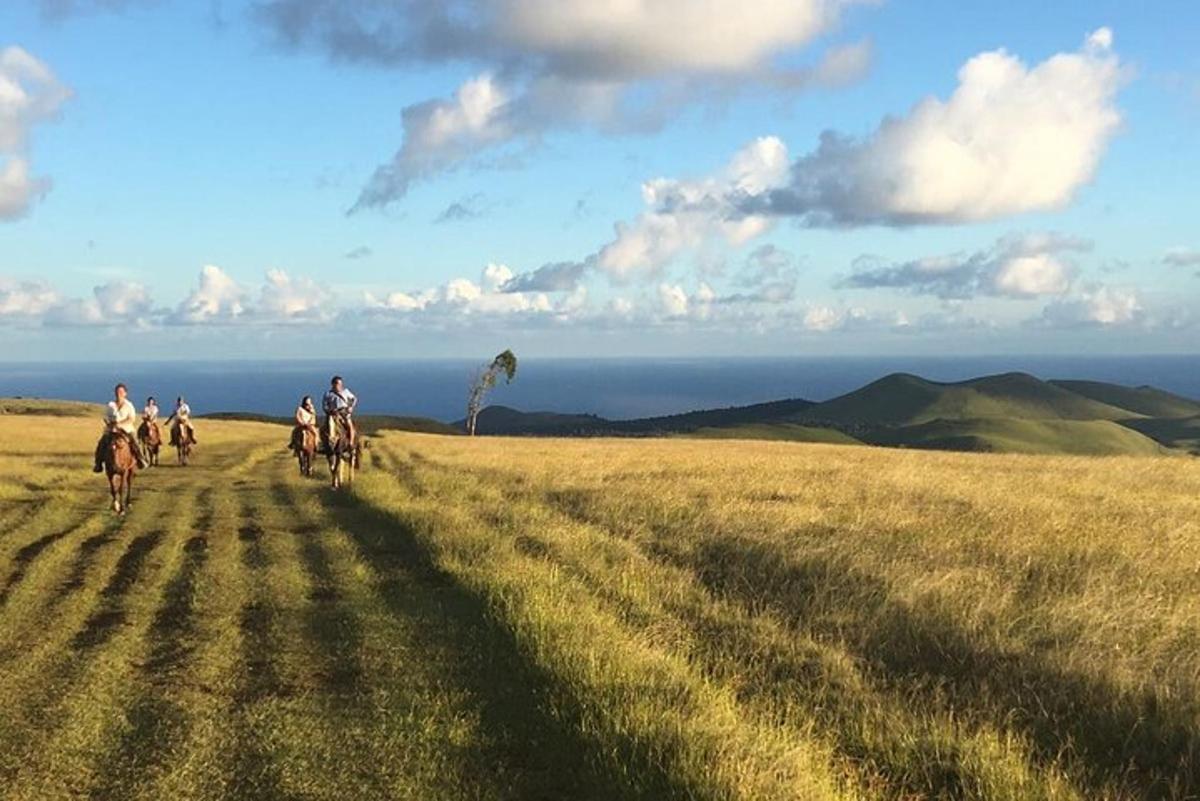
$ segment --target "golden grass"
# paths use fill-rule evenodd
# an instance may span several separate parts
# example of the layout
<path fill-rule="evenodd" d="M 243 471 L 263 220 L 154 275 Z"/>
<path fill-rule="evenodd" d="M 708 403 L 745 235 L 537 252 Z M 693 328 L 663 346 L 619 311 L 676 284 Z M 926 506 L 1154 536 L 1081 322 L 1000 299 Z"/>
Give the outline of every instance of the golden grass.
<path fill-rule="evenodd" d="M 284 449 L 285 429 L 263 424 L 204 421 L 195 465 L 139 474 L 131 514 L 121 522 L 107 513 L 104 481 L 86 471 L 98 424 L 87 418 L 0 417 L 0 798 L 214 798 L 1186 799 L 1200 792 L 1200 461 L 1171 458 L 1085 458 L 949 454 L 788 443 L 672 440 L 479 439 L 384 433 L 352 492 L 333 495 L 320 480 L 300 480 Z"/>

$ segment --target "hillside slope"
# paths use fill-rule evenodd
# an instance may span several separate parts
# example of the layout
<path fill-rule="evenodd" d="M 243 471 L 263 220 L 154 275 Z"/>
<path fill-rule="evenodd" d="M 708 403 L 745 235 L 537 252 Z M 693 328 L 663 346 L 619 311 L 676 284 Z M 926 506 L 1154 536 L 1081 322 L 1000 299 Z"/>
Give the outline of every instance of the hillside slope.
<path fill-rule="evenodd" d="M 1128 410 L 1133 415 L 1158 418 L 1180 418 L 1200 415 L 1200 402 L 1148 386 L 1130 387 L 1110 383 L 1075 380 L 1054 380 L 1049 383 L 1074 393 L 1102 403 Z"/>
<path fill-rule="evenodd" d="M 936 420 L 903 427 L 877 429 L 865 438 L 868 443 L 896 447 L 909 447 L 929 449 L 1005 453 L 1098 455 L 1162 455 L 1167 452 L 1163 446 L 1150 437 L 1115 422 L 1104 420 L 1042 420 L 1011 418 L 983 418 L 956 420 Z"/>
<path fill-rule="evenodd" d="M 882 425 L 912 425 L 940 419 L 957 420 L 993 418 L 1081 420 L 1121 420 L 1138 414 L 1078 394 L 1023 373 L 1009 373 L 952 383 L 939 383 L 908 374 L 889 375 L 860 389 L 814 406 L 797 416 L 796 420 L 825 421 L 847 424 Z"/>

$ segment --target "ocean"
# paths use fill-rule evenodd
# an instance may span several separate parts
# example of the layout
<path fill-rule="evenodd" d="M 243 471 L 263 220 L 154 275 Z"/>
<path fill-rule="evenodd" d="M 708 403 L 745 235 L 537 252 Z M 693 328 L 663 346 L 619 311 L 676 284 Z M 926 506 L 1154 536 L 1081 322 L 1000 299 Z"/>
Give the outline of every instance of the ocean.
<path fill-rule="evenodd" d="M 498 386 L 488 401 L 530 411 L 587 412 L 615 419 L 648 416 L 798 397 L 819 401 L 845 393 L 892 372 L 911 372 L 936 381 L 952 381 L 1018 369 L 1045 378 L 1090 379 L 1132 385 L 1147 384 L 1200 400 L 1200 355 L 1193 356 L 1083 357 L 1050 356 L 672 359 L 531 359 L 522 361 L 514 384 Z M 0 363 L 0 395 L 103 401 L 110 398 L 113 383 L 124 380 L 139 405 L 151 394 L 167 409 L 179 394 L 185 395 L 196 415 L 227 410 L 289 416 L 302 394 L 320 395 L 334 372 L 344 375 L 347 385 L 359 396 L 362 413 L 417 415 L 451 422 L 462 417 L 469 380 L 478 362 L 463 360 L 394 361 L 376 360 L 139 362 L 122 365 L 86 363 Z"/>

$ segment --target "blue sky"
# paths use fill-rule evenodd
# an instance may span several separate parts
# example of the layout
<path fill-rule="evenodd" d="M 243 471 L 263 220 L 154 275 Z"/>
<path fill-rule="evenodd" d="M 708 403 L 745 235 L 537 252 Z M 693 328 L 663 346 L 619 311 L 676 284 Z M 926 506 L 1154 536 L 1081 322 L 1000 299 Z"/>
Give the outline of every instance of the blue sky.
<path fill-rule="evenodd" d="M 182 354 L 213 357 L 474 355 L 508 343 L 531 355 L 744 355 L 824 353 L 1195 352 L 1200 325 L 1200 241 L 1192 198 L 1200 169 L 1200 6 L 1189 2 L 960 3 L 746 0 L 721 19 L 702 0 L 661 0 L 665 13 L 564 0 L 456 0 L 447 19 L 462 28 L 455 39 L 421 19 L 445 5 L 321 0 L 13 0 L 0 13 L 0 206 L 0 321 L 13 359 L 103 357 L 135 336 Z M 837 131 L 843 146 L 820 147 L 823 131 Z"/>

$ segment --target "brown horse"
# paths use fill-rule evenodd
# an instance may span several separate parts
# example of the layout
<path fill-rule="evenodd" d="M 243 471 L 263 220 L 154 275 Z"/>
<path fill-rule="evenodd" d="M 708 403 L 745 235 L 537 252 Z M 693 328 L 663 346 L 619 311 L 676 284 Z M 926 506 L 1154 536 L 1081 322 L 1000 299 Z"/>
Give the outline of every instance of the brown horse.
<path fill-rule="evenodd" d="M 296 427 L 293 431 L 292 448 L 297 458 L 301 475 L 307 477 L 312 475 L 313 464 L 317 448 L 318 437 L 311 429 Z"/>
<path fill-rule="evenodd" d="M 331 485 L 334 490 L 339 489 L 345 484 L 352 483 L 355 470 L 359 462 L 360 446 L 351 444 L 347 421 L 339 415 L 333 418 L 330 434 L 327 445 L 327 457 L 331 478 Z"/>
<path fill-rule="evenodd" d="M 179 466 L 186 466 L 189 464 L 190 454 L 193 443 L 190 428 L 186 425 L 177 422 L 172 426 L 171 433 L 171 444 L 175 446 L 177 450 L 177 458 Z"/>
<path fill-rule="evenodd" d="M 147 466 L 152 467 L 159 465 L 159 452 L 161 445 L 161 432 L 157 423 L 153 423 L 148 420 L 144 420 L 138 430 L 138 438 Z"/>
<path fill-rule="evenodd" d="M 104 466 L 110 488 L 113 513 L 124 516 L 130 505 L 133 479 L 136 470 L 136 463 L 131 442 L 124 433 L 111 433 L 105 453 Z"/>

